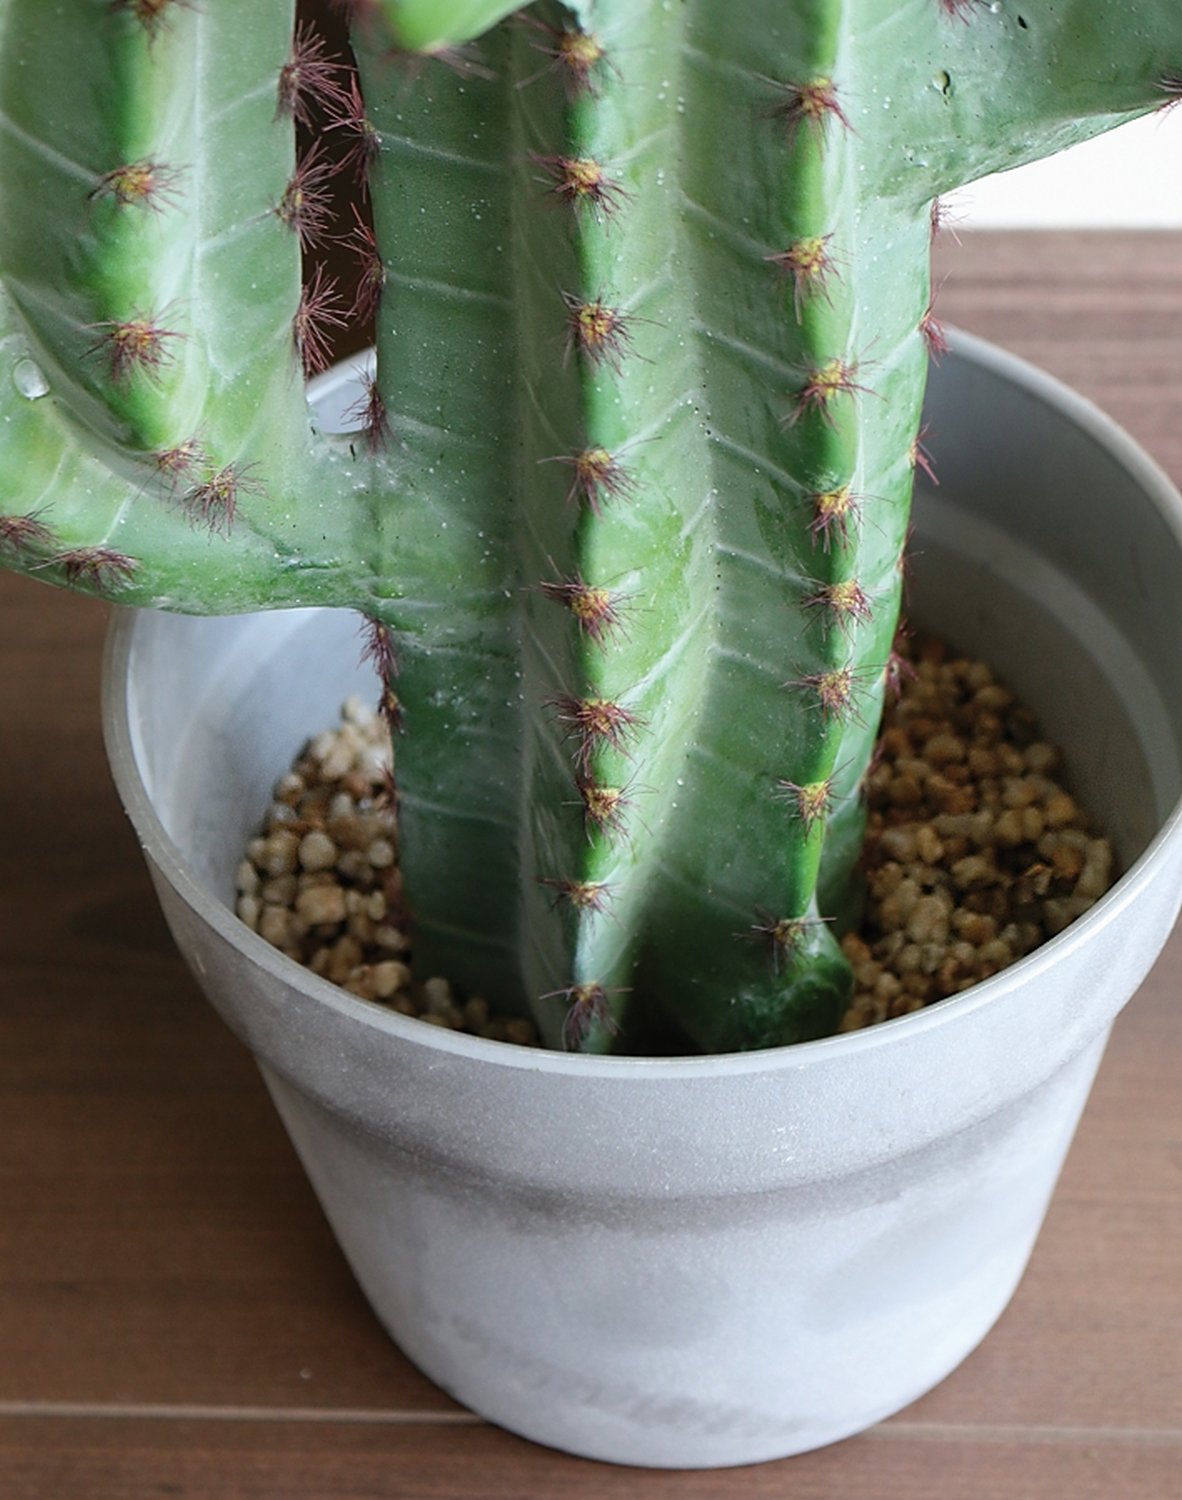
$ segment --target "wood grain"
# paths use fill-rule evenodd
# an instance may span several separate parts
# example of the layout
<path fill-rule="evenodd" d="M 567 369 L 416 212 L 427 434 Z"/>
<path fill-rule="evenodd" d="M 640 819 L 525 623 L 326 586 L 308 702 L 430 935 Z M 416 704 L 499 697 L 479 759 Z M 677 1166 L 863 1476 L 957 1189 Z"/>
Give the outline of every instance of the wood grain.
<path fill-rule="evenodd" d="M 1082 1441 L 1080 1434 L 943 1433 L 926 1435 L 887 1426 L 837 1447 L 775 1463 L 720 1471 L 659 1472 L 597 1464 L 539 1448 L 488 1427 L 344 1423 L 43 1420 L 40 1424 L 41 1451 L 32 1450 L 24 1424 L 0 1419 L 0 1474 L 8 1477 L 7 1500 L 64 1500 L 83 1495 L 118 1500 L 165 1496 L 194 1500 L 498 1500 L 782 1500 L 976 1500 L 1166 1500 L 1177 1495 L 1182 1451 L 1173 1444 L 1112 1437 Z"/>
<path fill-rule="evenodd" d="M 1182 1492 L 1182 939 L 1177 938 L 1119 1023 L 1028 1275 L 992 1337 L 942 1387 L 876 1431 L 816 1455 L 725 1473 L 662 1474 L 612 1468 L 551 1453 L 488 1428 L 429 1385 L 384 1337 L 355 1289 L 247 1057 L 204 1004 L 171 946 L 103 763 L 96 696 L 105 607 L 9 577 L 0 578 L 0 1496 L 5 1500 L 352 1500 L 356 1497 L 673 1496 L 694 1500 L 769 1496 L 983 1500 L 1166 1500 Z M 940 250 L 944 316 L 1004 343 L 1069 380 L 1121 420 L 1175 477 L 1182 480 L 1182 237 L 1170 234 L 979 235 Z"/>

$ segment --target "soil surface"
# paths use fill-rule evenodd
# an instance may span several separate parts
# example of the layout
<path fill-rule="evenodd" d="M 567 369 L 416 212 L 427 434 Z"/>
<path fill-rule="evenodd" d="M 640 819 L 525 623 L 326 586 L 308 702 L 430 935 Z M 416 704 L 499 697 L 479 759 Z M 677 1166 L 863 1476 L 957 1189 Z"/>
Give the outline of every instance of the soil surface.
<path fill-rule="evenodd" d="M 1115 874 L 1110 841 L 1091 832 L 1088 818 L 1062 783 L 1062 752 L 1043 738 L 1034 715 L 982 663 L 954 655 L 938 642 L 926 641 L 913 652 L 896 696 L 886 709 L 875 762 L 866 780 L 869 816 L 863 861 L 867 884 L 867 904 L 860 930 L 842 941 L 855 973 L 855 995 L 841 1027 L 849 1030 L 907 1013 L 971 987 L 1027 954 L 1085 912 L 1110 886 Z"/>

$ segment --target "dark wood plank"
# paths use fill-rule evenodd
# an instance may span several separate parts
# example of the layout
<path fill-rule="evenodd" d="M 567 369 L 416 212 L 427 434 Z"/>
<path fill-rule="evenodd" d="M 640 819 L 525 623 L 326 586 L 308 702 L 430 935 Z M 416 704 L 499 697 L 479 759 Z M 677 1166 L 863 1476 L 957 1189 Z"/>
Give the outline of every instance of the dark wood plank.
<path fill-rule="evenodd" d="M 1073 385 L 1125 426 L 1177 480 L 1182 480 L 1182 425 L 1178 421 L 1182 374 L 1182 236 L 1175 232 L 1100 232 L 1082 233 L 966 234 L 959 245 L 945 234 L 936 256 L 937 310 L 942 318 L 1004 345 Z"/>
<path fill-rule="evenodd" d="M 1043 1432 L 1034 1443 L 1003 1433 L 990 1438 L 948 1429 L 935 1438 L 882 1430 L 828 1450 L 767 1464 L 721 1471 L 659 1472 L 599 1464 L 544 1450 L 487 1427 L 417 1427 L 322 1423 L 243 1423 L 98 1420 L 77 1423 L 0 1421 L 0 1481 L 9 1500 L 62 1500 L 83 1495 L 119 1500 L 173 1495 L 178 1500 L 515 1500 L 562 1496 L 566 1500 L 777 1500 L 884 1500 L 898 1496 L 918 1500 L 1164 1500 L 1177 1494 L 1182 1449 L 1173 1444 L 1075 1432 Z"/>

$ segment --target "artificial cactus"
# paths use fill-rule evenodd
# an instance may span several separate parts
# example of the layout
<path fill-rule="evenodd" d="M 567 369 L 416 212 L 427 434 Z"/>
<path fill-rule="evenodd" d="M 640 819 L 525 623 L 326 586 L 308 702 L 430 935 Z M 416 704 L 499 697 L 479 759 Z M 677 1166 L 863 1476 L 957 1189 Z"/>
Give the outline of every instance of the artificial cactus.
<path fill-rule="evenodd" d="M 509 1008 L 532 1007 L 553 1046 L 728 1050 L 791 1041 L 833 1028 L 849 985 L 831 918 L 845 910 L 861 833 L 859 790 L 890 676 L 927 355 L 942 339 L 930 305 L 929 244 L 940 194 L 1172 102 L 1182 91 L 1182 20 L 1175 0 L 742 0 L 574 0 L 521 10 L 503 0 L 351 0 L 358 82 L 293 15 L 293 0 L 0 0 L 0 556 L 19 570 L 125 602 L 207 613 L 322 603 L 361 611 L 395 738 L 400 851 L 418 961 Z M 358 255 L 355 309 L 376 314 L 377 371 L 359 403 L 359 435 L 324 435 L 308 423 L 301 370 L 318 368 L 345 303 L 322 273 L 300 282 L 305 250 L 329 232 L 347 238 Z M 296 122 L 347 137 L 359 204 L 349 225 L 331 224 L 322 143 L 295 157 Z"/>

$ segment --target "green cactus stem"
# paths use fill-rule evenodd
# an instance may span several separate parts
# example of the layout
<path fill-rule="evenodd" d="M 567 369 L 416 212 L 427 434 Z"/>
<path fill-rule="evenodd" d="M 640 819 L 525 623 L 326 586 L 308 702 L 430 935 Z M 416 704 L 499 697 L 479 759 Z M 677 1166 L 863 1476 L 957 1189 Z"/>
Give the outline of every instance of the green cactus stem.
<path fill-rule="evenodd" d="M 128 602 L 203 613 L 321 604 L 361 611 L 395 741 L 400 853 L 418 963 L 509 1009 L 532 1009 L 549 1044 L 589 1050 L 728 1050 L 793 1042 L 834 1029 L 850 987 L 834 918 L 848 911 L 863 822 L 859 789 L 890 676 L 927 362 L 944 347 L 928 276 L 934 202 L 957 184 L 1037 158 L 1178 98 L 1182 21 L 1175 0 L 1098 7 L 1089 0 L 749 0 L 592 0 L 518 8 L 501 0 L 351 0 L 356 76 L 279 0 L 0 0 L 0 558 L 26 573 Z M 350 305 L 376 320 L 377 361 L 350 436 L 319 433 L 308 418 L 302 378 L 323 368 Z M 309 249 L 331 234 L 356 252 L 354 285 L 300 272 Z M 329 178 L 342 165 L 357 188 L 350 221 L 334 220 Z M 296 123 L 317 137 L 297 160 Z"/>

